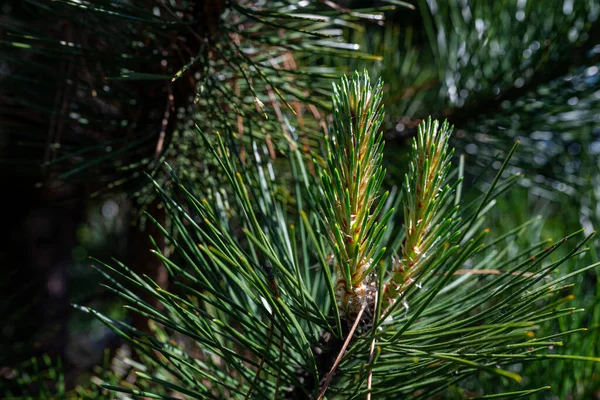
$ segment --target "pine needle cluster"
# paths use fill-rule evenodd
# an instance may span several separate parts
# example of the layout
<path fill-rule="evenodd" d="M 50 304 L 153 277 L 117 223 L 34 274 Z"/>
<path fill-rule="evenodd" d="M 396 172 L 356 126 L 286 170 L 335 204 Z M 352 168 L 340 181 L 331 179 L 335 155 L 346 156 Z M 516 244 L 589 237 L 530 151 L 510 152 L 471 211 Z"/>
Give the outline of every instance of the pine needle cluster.
<path fill-rule="evenodd" d="M 452 131 L 447 121 L 440 126 L 439 122 L 430 119 L 419 125 L 417 137 L 413 142 L 409 171 L 405 176 L 405 195 L 404 220 L 405 237 L 401 257 L 395 256 L 393 261 L 391 282 L 387 284 L 385 296 L 390 302 L 402 295 L 407 285 L 414 281 L 414 277 L 430 256 L 434 254 L 439 246 L 445 244 L 439 240 L 447 235 L 445 231 L 451 224 L 453 219 L 441 220 L 440 212 L 451 192 L 451 188 L 446 184 L 453 151 L 449 151 L 449 141 Z"/>
<path fill-rule="evenodd" d="M 341 85 L 335 87 L 333 98 L 333 125 L 330 131 L 331 136 L 327 150 L 327 168 L 322 171 L 321 175 L 324 191 L 322 208 L 325 219 L 324 224 L 329 230 L 330 243 L 335 256 L 336 296 L 340 310 L 345 316 L 356 316 L 363 305 L 372 311 L 377 290 L 372 272 L 386 250 L 380 248 L 380 242 L 392 210 L 379 222 L 378 218 L 387 197 L 379 198 L 379 191 L 385 175 L 382 165 L 382 135 L 380 128 L 383 119 L 382 84 L 378 83 L 375 88 L 371 87 L 368 75 L 356 76 L 351 81 L 343 77 Z"/>
<path fill-rule="evenodd" d="M 379 194 L 385 172 L 381 166 L 383 143 L 379 132 L 381 84 L 371 87 L 368 76 L 357 74 L 335 88 L 333 123 L 326 147 L 326 162 L 317 177 L 310 173 L 310 163 L 297 146 L 289 146 L 286 159 L 288 166 L 276 169 L 265 144 L 255 141 L 252 158 L 242 161 L 230 131 L 225 130 L 209 146 L 226 181 L 199 187 L 190 186 L 171 169 L 175 190 L 171 193 L 158 183 L 154 185 L 172 221 L 172 229 L 158 225 L 169 241 L 173 254 L 168 257 L 158 248 L 153 250 L 169 271 L 171 284 L 166 288 L 118 263 L 95 262 L 111 289 L 128 303 L 128 308 L 152 321 L 149 334 L 83 306 L 131 344 L 144 361 L 134 384 L 116 385 L 106 382 L 102 386 L 123 396 L 131 395 L 167 399 L 182 395 L 198 398 L 332 399 L 363 398 L 431 398 L 453 388 L 469 396 L 515 398 L 529 396 L 548 389 L 545 382 L 530 388 L 517 387 L 509 393 L 486 393 L 468 383 L 485 373 L 519 383 L 523 378 L 512 366 L 516 363 L 558 359 L 600 361 L 596 358 L 570 356 L 548 350 L 563 344 L 555 335 L 536 337 L 536 331 L 547 322 L 582 310 L 567 306 L 573 296 L 564 296 L 565 281 L 598 265 L 590 265 L 561 276 L 557 268 L 580 257 L 591 234 L 572 244 L 581 231 L 555 242 L 539 241 L 525 248 L 518 247 L 517 238 L 530 234 L 536 219 L 506 233 L 494 234 L 483 224 L 496 198 L 509 189 L 519 176 L 505 176 L 506 160 L 488 189 L 466 203 L 461 197 L 461 178 L 450 181 L 449 125 L 426 121 L 414 143 L 403 194 Z M 278 176 L 287 176 L 293 186 L 285 197 L 276 191 Z M 552 259 L 557 249 L 571 246 L 562 258 Z M 158 300 L 160 308 L 146 301 L 147 295 Z M 404 229 L 399 229 L 403 218 L 396 210 L 404 208 Z M 560 335 L 565 339 L 574 331 L 563 331 Z"/>

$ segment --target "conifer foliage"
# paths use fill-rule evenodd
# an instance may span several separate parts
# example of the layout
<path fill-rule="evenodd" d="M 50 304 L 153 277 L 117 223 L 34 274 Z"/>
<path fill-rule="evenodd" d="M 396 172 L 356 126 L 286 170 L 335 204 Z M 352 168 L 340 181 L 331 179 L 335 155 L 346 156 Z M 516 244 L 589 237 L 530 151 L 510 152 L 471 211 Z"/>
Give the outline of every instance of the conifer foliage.
<path fill-rule="evenodd" d="M 186 183 L 185 176 L 170 169 L 174 189 L 166 191 L 158 182 L 154 186 L 170 216 L 171 227 L 159 227 L 170 242 L 171 255 L 153 249 L 170 273 L 168 289 L 118 263 L 95 262 L 109 289 L 123 298 L 132 310 L 150 319 L 150 335 L 84 306 L 80 308 L 97 316 L 134 347 L 142 360 L 135 385 L 103 384 L 119 396 L 134 395 L 168 400 L 182 395 L 191 398 L 287 399 L 410 398 L 421 399 L 444 393 L 451 387 L 471 396 L 518 398 L 545 390 L 548 381 L 526 390 L 516 385 L 522 378 L 511 365 L 545 359 L 600 360 L 551 352 L 548 347 L 563 345 L 552 336 L 536 337 L 540 325 L 582 309 L 566 306 L 572 297 L 562 295 L 562 282 L 597 265 L 591 265 L 561 276 L 558 268 L 582 254 L 590 237 L 578 232 L 552 243 L 541 241 L 524 249 L 518 247 L 518 237 L 531 234 L 535 219 L 509 232 L 491 232 L 485 226 L 486 213 L 518 177 L 505 175 L 507 160 L 490 186 L 473 201 L 463 201 L 461 177 L 450 167 L 449 126 L 431 120 L 423 122 L 414 144 L 403 190 L 381 194 L 385 172 L 381 166 L 383 144 L 378 127 L 383 114 L 380 82 L 373 87 L 367 74 L 357 74 L 334 87 L 333 116 L 323 158 L 316 152 L 309 158 L 295 144 L 288 147 L 284 164 L 269 157 L 266 144 L 253 141 L 253 155 L 242 161 L 230 131 L 199 133 L 214 156 L 226 181 L 199 187 Z M 495 375 L 516 382 L 512 393 L 484 393 L 477 389 L 461 389 L 462 384 L 483 374 Z M 555 260 L 551 255 L 560 247 L 570 247 L 566 256 Z M 283 194 L 278 182 L 283 178 L 290 183 Z M 158 307 L 143 300 L 149 296 L 158 300 Z"/>

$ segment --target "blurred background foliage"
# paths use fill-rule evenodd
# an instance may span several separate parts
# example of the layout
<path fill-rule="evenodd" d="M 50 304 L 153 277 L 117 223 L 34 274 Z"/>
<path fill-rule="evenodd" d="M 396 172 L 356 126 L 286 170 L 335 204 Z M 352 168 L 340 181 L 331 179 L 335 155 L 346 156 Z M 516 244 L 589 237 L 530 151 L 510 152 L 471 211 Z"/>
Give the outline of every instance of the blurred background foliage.
<path fill-rule="evenodd" d="M 240 2 L 97 1 L 84 15 L 80 6 L 88 2 L 69 0 L 50 2 L 5 0 L 0 21 L 0 171 L 7 214 L 0 255 L 7 272 L 0 282 L 3 292 L 0 346 L 0 380 L 15 394 L 23 387 L 49 388 L 16 381 L 16 376 L 38 376 L 35 371 L 64 371 L 64 382 L 47 393 L 62 393 L 87 382 L 87 377 L 101 373 L 94 366 L 118 363 L 114 379 L 128 378 L 135 360 L 109 329 L 82 313 L 70 312 L 69 303 L 85 304 L 116 318 L 126 318 L 120 302 L 97 285 L 98 278 L 89 267 L 88 256 L 114 257 L 132 264 L 149 248 L 139 208 L 161 213 L 141 173 L 147 171 L 159 180 L 162 162 L 168 160 L 200 183 L 208 174 L 211 162 L 198 153 L 199 138 L 191 129 L 195 120 L 208 132 L 226 127 L 241 137 L 241 158 L 251 137 L 264 139 L 273 157 L 289 134 L 311 146 L 319 136 L 327 109 L 331 78 L 344 71 L 365 69 L 385 81 L 386 123 L 386 159 L 390 183 L 403 176 L 407 146 L 419 122 L 429 115 L 446 118 L 457 128 L 453 144 L 464 158 L 467 183 L 475 191 L 485 188 L 500 165 L 498 155 L 520 140 L 522 145 L 511 163 L 511 172 L 523 172 L 519 190 L 501 198 L 495 208 L 493 230 L 509 230 L 540 214 L 545 222 L 538 227 L 542 237 L 560 238 L 582 227 L 594 231 L 600 220 L 600 25 L 600 2 L 592 0 L 465 0 L 400 2 L 397 11 L 384 3 L 356 0 L 334 7 L 325 2 L 264 2 L 262 14 Z M 600 392 L 600 373 L 597 364 L 546 362 L 525 366 L 523 387 L 550 381 L 553 390 L 539 398 L 592 398 Z M 557 321 L 553 329 L 590 328 L 569 338 L 568 352 L 591 356 L 600 342 L 600 286 L 596 270 L 579 277 L 571 292 L 588 311 Z M 598 261 L 598 238 L 581 264 Z M 476 382 L 483 387 L 496 388 L 506 383 L 493 378 Z M 101 395 L 82 386 L 79 395 L 92 397 Z M 288 19 L 299 8 L 309 19 Z"/>

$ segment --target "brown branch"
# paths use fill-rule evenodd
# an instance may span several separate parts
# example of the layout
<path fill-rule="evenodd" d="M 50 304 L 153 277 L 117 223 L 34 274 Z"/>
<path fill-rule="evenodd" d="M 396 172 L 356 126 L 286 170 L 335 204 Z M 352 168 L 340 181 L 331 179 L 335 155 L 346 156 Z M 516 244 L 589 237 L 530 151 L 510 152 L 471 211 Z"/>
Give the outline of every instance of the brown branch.
<path fill-rule="evenodd" d="M 369 357 L 369 370 L 367 380 L 367 396 L 366 400 L 371 400 L 371 395 L 370 391 L 372 387 L 372 365 L 374 356 L 375 344 L 376 341 L 374 337 L 371 343 Z M 378 299 L 378 294 L 377 291 L 375 295 L 373 315 L 376 316 Z"/>
<path fill-rule="evenodd" d="M 250 387 L 243 400 L 248 400 L 253 390 L 257 380 L 263 367 L 265 360 L 267 356 L 268 350 L 271 344 L 273 334 L 274 322 L 273 323 L 274 317 L 274 313 L 273 313 L 270 324 L 267 343 L 265 349 L 265 354 L 261 358 L 254 378 L 250 385 Z"/>
<path fill-rule="evenodd" d="M 498 275 L 507 274 L 508 272 L 495 269 L 466 270 L 464 269 L 462 270 L 458 270 L 454 272 L 454 275 Z M 514 271 L 510 275 L 528 277 L 533 276 L 537 278 L 541 276 L 541 274 L 535 274 L 531 272 Z M 544 277 L 548 280 L 552 280 L 553 277 L 548 276 Z"/>
<path fill-rule="evenodd" d="M 324 382 L 322 386 L 320 394 L 317 400 L 322 400 L 334 374 L 350 342 L 359 323 L 361 319 L 362 315 L 366 308 L 366 303 L 363 303 L 356 317 L 353 325 L 336 359 L 335 360 L 333 365 L 328 373 Z"/>
<path fill-rule="evenodd" d="M 172 88 L 170 84 L 167 85 L 168 94 L 166 107 L 164 112 L 163 119 L 161 123 L 161 128 L 155 151 L 155 159 L 158 160 L 163 151 L 164 142 L 167 132 L 167 128 L 169 123 L 169 119 L 174 106 L 174 97 Z"/>

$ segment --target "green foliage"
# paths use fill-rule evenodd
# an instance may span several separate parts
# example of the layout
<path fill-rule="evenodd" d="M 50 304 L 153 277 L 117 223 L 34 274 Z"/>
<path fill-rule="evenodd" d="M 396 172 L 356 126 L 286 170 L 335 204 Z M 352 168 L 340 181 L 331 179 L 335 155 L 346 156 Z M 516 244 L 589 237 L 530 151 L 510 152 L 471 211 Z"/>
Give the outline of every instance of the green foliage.
<path fill-rule="evenodd" d="M 379 21 L 384 18 L 379 10 L 348 10 L 330 2 L 303 1 L 261 2 L 209 0 L 205 1 L 158 1 L 83 0 L 39 1 L 8 0 L 3 2 L 0 26 L 0 79 L 2 86 L 0 97 L 0 163 L 4 166 L 2 175 L 28 186 L 41 179 L 40 163 L 44 173 L 41 184 L 47 184 L 47 193 L 71 196 L 82 187 L 94 195 L 108 191 L 124 192 L 144 202 L 151 200 L 154 194 L 143 172 L 166 184 L 161 167 L 166 160 L 188 173 L 186 178 L 196 183 L 219 178 L 211 175 L 213 161 L 196 134 L 194 121 L 210 134 L 219 126 L 235 132 L 242 156 L 255 138 L 267 144 L 273 156 L 293 138 L 302 138 L 305 145 L 314 145 L 314 136 L 320 136 L 317 118 L 306 118 L 305 114 L 320 116 L 323 108 L 329 107 L 330 79 L 339 74 L 339 69 L 315 66 L 297 68 L 308 55 L 323 54 L 339 57 L 373 58 L 344 40 L 341 27 L 355 29 L 359 20 L 367 18 Z M 0 365 L 13 365 L 38 353 L 31 343 L 49 329 L 56 329 L 56 322 L 49 327 L 36 325 L 27 313 L 45 293 L 44 274 L 25 279 L 13 273 L 6 275 L 0 286 L 7 289 L 0 319 L 3 323 Z M 74 266 L 67 274 L 78 279 L 69 292 L 70 300 L 105 309 L 104 305 L 94 301 L 83 281 L 87 276 Z M 86 253 L 79 246 L 78 257 Z"/>
<path fill-rule="evenodd" d="M 47 399 L 58 398 L 62 399 L 66 397 L 65 379 L 61 363 L 59 361 L 55 366 L 49 356 L 45 356 L 39 359 L 34 358 L 20 365 L 18 369 L 9 372 L 17 377 L 16 382 L 12 385 L 18 388 L 19 395 L 15 396 L 11 391 L 10 385 L 8 379 L 3 379 L 6 386 L 1 389 L 6 399 Z"/>
<path fill-rule="evenodd" d="M 137 380 L 137 373 L 149 371 L 143 364 L 143 358 L 138 362 L 134 361 L 125 349 L 121 349 L 112 355 L 107 349 L 104 353 L 103 363 L 94 368 L 92 377 L 87 373 L 82 377 L 77 377 L 78 384 L 69 384 L 65 382 L 65 372 L 68 372 L 68 367 L 64 367 L 60 359 L 54 361 L 47 355 L 32 359 L 8 371 L 4 369 L 0 387 L 6 400 L 44 400 L 48 399 L 71 400 L 104 400 L 127 399 L 122 393 L 111 391 L 104 389 L 99 385 L 129 385 Z M 143 382 L 138 386 L 145 387 Z"/>
<path fill-rule="evenodd" d="M 463 396 L 519 398 L 547 389 L 542 381 L 533 389 L 522 389 L 513 384 L 511 391 L 500 395 L 460 385 L 469 377 L 494 376 L 518 382 L 522 380 L 514 365 L 541 360 L 600 360 L 596 358 L 571 356 L 547 350 L 563 344 L 552 335 L 535 335 L 546 323 L 582 310 L 566 306 L 573 296 L 565 296 L 563 282 L 598 265 L 589 265 L 567 275 L 552 276 L 561 267 L 582 257 L 590 235 L 577 241 L 580 231 L 552 243 L 542 241 L 521 247 L 537 220 L 526 222 L 505 233 L 493 234 L 483 227 L 497 199 L 519 176 L 504 177 L 508 158 L 487 190 L 468 203 L 460 195 L 461 181 L 448 172 L 447 126 L 431 122 L 422 125 L 420 140 L 416 141 L 404 195 L 388 197 L 377 216 L 392 212 L 382 239 L 372 242 L 378 230 L 368 230 L 371 242 L 387 249 L 373 271 L 374 302 L 362 301 L 358 315 L 340 314 L 334 288 L 340 275 L 336 277 L 334 228 L 324 211 L 322 193 L 329 193 L 326 201 L 337 201 L 331 194 L 342 193 L 349 199 L 350 189 L 342 191 L 327 187 L 328 182 L 355 187 L 356 182 L 328 176 L 344 149 L 359 149 L 361 128 L 346 132 L 335 127 L 349 126 L 347 116 L 378 97 L 381 89 L 369 87 L 367 76 L 358 76 L 338 87 L 334 104 L 337 109 L 328 145 L 329 160 L 317 177 L 309 173 L 312 164 L 295 145 L 286 150 L 287 169 L 276 168 L 265 144 L 254 143 L 252 159 L 241 160 L 230 131 L 224 130 L 209 147 L 227 181 L 223 184 L 195 188 L 170 170 L 176 191 L 168 192 L 157 182 L 155 187 L 171 218 L 172 229 L 161 227 L 175 254 L 167 258 L 157 247 L 154 251 L 170 272 L 171 284 L 164 289 L 118 262 L 113 265 L 96 262 L 110 289 L 127 301 L 129 308 L 153 321 L 151 334 L 82 306 L 118 333 L 142 355 L 148 372 L 137 373 L 144 387 L 128 388 L 107 384 L 103 387 L 127 394 L 171 399 L 177 393 L 196 398 L 364 398 L 429 398 L 450 388 Z M 383 307 L 383 293 L 402 243 L 412 232 L 394 227 L 400 221 L 394 209 L 404 201 L 408 216 L 417 212 L 412 190 L 433 202 L 447 200 L 425 210 L 424 219 L 435 225 L 428 256 L 419 259 L 419 268 L 393 305 Z M 289 195 L 280 196 L 276 182 L 284 177 L 290 181 Z M 373 307 L 371 322 L 360 324 L 365 307 Z M 378 116 L 378 102 L 372 101 L 371 110 L 353 115 Z M 372 159 L 380 160 L 382 145 L 373 145 Z M 443 187 L 438 197 L 424 188 Z M 147 295 L 159 301 L 159 307 L 146 302 Z M 426 171 L 437 175 L 412 181 Z M 563 247 L 569 247 L 562 257 L 552 258 Z M 350 132 L 350 142 L 340 140 Z M 328 208 L 342 207 L 334 202 Z M 572 330 L 560 333 L 566 338 Z"/>

